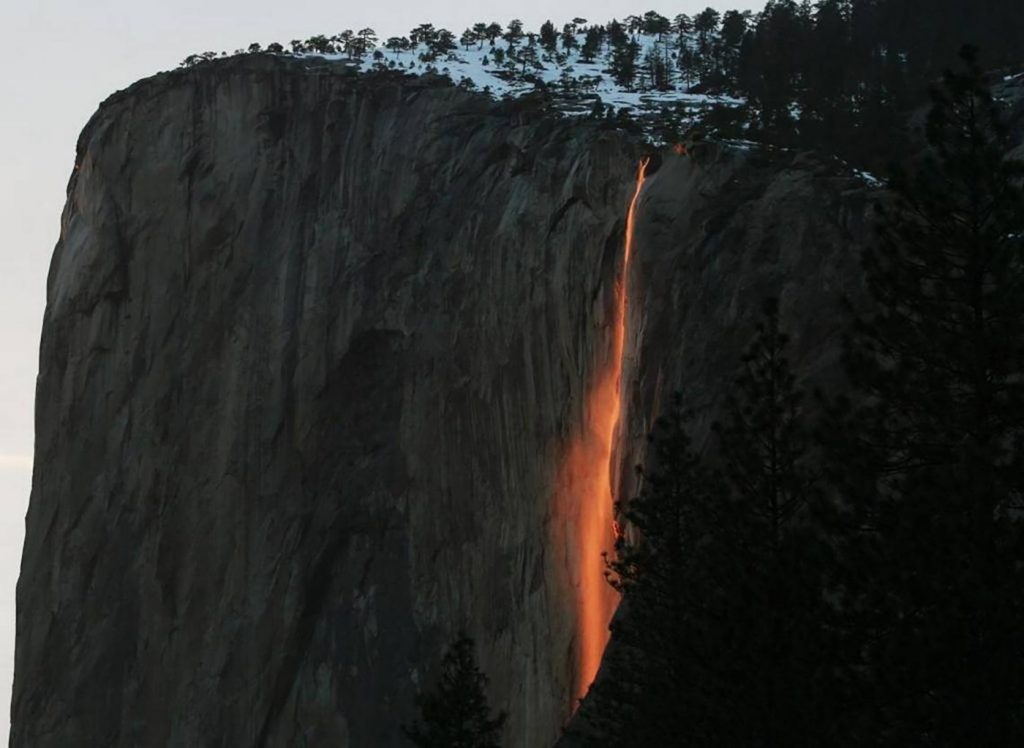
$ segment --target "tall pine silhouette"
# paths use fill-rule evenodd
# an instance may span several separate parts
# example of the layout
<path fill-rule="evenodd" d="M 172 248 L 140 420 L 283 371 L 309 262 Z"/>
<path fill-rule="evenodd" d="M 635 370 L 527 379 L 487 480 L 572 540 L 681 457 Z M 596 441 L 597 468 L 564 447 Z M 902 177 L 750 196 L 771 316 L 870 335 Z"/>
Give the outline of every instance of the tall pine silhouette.
<path fill-rule="evenodd" d="M 485 690 L 488 680 L 475 663 L 473 640 L 462 634 L 448 650 L 441 664 L 439 680 L 434 689 L 421 695 L 417 700 L 421 715 L 418 721 L 403 730 L 412 743 L 420 748 L 498 748 L 500 732 L 508 716 L 503 712 L 493 717 L 486 698 Z"/>
<path fill-rule="evenodd" d="M 865 255 L 865 267 L 875 312 L 858 320 L 849 348 L 848 371 L 861 405 L 838 433 L 847 434 L 835 474 L 850 513 L 844 590 L 849 632 L 864 656 L 857 669 L 862 676 L 865 733 L 890 745 L 1010 745 L 1024 742 L 1024 549 L 1019 521 L 1024 479 L 1024 226 L 1023 165 L 1005 157 L 1011 145 L 997 105 L 985 85 L 972 48 L 963 49 L 963 72 L 946 74 L 926 123 L 927 151 L 913 169 L 897 173 L 891 184 L 896 200 L 882 210 L 879 245 Z"/>
<path fill-rule="evenodd" d="M 623 609 L 612 628 L 617 648 L 629 659 L 600 686 L 610 716 L 605 745 L 818 745 L 828 742 L 838 723 L 827 716 L 832 657 L 827 636 L 829 609 L 823 596 L 827 551 L 808 509 L 820 501 L 816 475 L 807 466 L 810 444 L 799 393 L 784 353 L 787 338 L 779 331 L 777 305 L 771 301 L 744 360 L 723 423 L 715 427 L 717 459 L 714 463 L 694 451 L 680 401 L 659 422 L 652 437 L 653 457 L 642 494 L 621 507 L 636 539 L 620 543 L 616 559 L 609 564 L 613 582 L 623 595 Z"/>

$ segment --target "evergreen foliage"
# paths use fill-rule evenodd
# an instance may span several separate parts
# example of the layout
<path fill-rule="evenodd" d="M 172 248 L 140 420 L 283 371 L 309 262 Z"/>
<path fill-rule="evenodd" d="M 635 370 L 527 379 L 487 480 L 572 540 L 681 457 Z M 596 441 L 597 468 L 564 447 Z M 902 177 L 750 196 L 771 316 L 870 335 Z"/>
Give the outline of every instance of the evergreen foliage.
<path fill-rule="evenodd" d="M 808 507 L 821 502 L 817 476 L 805 466 L 811 443 L 799 393 L 784 353 L 787 338 L 779 331 L 776 303 L 770 300 L 742 366 L 724 423 L 716 426 L 718 459 L 712 462 L 693 451 L 680 401 L 658 424 L 652 439 L 654 456 L 641 496 L 619 507 L 638 541 L 621 543 L 609 565 L 613 584 L 623 595 L 624 612 L 612 626 L 616 644 L 629 654 L 629 664 L 597 688 L 615 716 L 602 728 L 615 745 L 820 745 L 832 737 L 840 721 L 830 715 L 826 695 L 834 693 L 824 572 L 830 555 Z"/>
<path fill-rule="evenodd" d="M 526 31 L 521 21 L 474 23 L 460 35 L 422 23 L 409 33 L 410 45 L 423 63 L 458 59 L 459 44 L 467 51 L 503 40 L 508 64 L 503 71 L 490 70 L 496 77 L 525 84 L 538 82 L 536 72 L 555 64 L 561 69 L 547 81 L 573 75 L 573 63 L 603 64 L 604 72 L 629 92 L 685 92 L 735 96 L 747 103 L 740 110 L 723 116 L 721 108 L 737 106 L 735 101 L 716 103 L 702 117 L 721 135 L 802 148 L 818 148 L 869 170 L 880 168 L 909 147 L 899 131 L 913 109 L 926 103 L 920 95 L 951 61 L 956 48 L 963 43 L 983 41 L 991 67 L 1023 64 L 1024 28 L 1018 3 L 1003 0 L 768 0 L 760 13 L 707 8 L 692 18 L 682 13 L 670 20 L 653 10 L 590 26 L 580 17 L 558 29 L 547 20 L 534 35 Z M 292 41 L 290 54 L 342 54 L 359 61 L 372 54 L 378 41 L 371 29 Z M 514 52 L 533 35 L 540 39 L 537 65 Z M 659 132 L 674 118 L 668 104 L 647 132 Z M 265 48 L 255 44 L 235 54 L 287 53 L 276 43 Z M 181 64 L 187 67 L 226 55 L 210 52 L 187 57 Z M 578 97 L 584 86 L 561 86 L 568 98 Z M 396 58 L 406 49 L 384 45 Z"/>
<path fill-rule="evenodd" d="M 911 172 L 898 172 L 892 182 L 896 203 L 883 209 L 879 246 L 865 255 L 865 269 L 877 312 L 859 319 L 849 344 L 849 372 L 862 405 L 849 411 L 840 433 L 856 437 L 840 441 L 835 471 L 849 507 L 849 524 L 861 531 L 850 537 L 848 566 L 862 571 L 847 578 L 848 608 L 859 613 L 848 623 L 864 654 L 862 687 L 869 707 L 864 717 L 887 742 L 1006 745 L 1024 742 L 1024 537 L 1019 519 L 1024 478 L 1024 292 L 1024 164 L 1005 157 L 1010 144 L 997 106 L 984 83 L 972 49 L 966 48 L 963 73 L 946 75 L 943 87 L 936 91 L 926 130 L 929 150 Z"/>
<path fill-rule="evenodd" d="M 1024 273 L 1024 164 L 1007 157 L 1013 143 L 970 47 L 963 50 L 963 72 L 946 73 L 927 120 L 925 154 L 891 180 L 892 196 L 881 208 L 878 244 L 863 255 L 872 313 L 856 318 L 845 361 L 852 393 L 835 404 L 822 429 L 811 430 L 803 396 L 789 368 L 775 302 L 768 303 L 708 449 L 695 451 L 680 402 L 658 423 L 641 495 L 618 508 L 631 528 L 608 563 L 612 582 L 624 599 L 612 627 L 616 657 L 594 691 L 597 716 L 590 715 L 591 745 L 762 745 L 767 746 L 1024 745 Z"/>
<path fill-rule="evenodd" d="M 485 692 L 488 680 L 476 665 L 473 640 L 461 634 L 447 652 L 441 664 L 439 679 L 434 689 L 421 695 L 417 700 L 421 715 L 419 720 L 403 730 L 412 743 L 420 748 L 499 748 L 499 737 L 507 717 L 504 712 L 492 716 Z"/>
<path fill-rule="evenodd" d="M 550 53 L 556 52 L 558 41 L 558 36 L 553 23 L 549 19 L 540 27 L 540 42 L 542 47 Z"/>
<path fill-rule="evenodd" d="M 620 541 L 609 565 L 613 585 L 624 595 L 624 613 L 612 623 L 612 637 L 628 653 L 629 665 L 598 686 L 598 697 L 610 705 L 608 723 L 600 726 L 610 745 L 670 745 L 701 708 L 685 689 L 699 677 L 694 672 L 695 650 L 700 649 L 700 603 L 710 598 L 696 594 L 713 583 L 701 573 L 707 571 L 696 553 L 709 527 L 720 491 L 711 486 L 712 475 L 693 449 L 686 428 L 686 416 L 678 399 L 673 409 L 657 422 L 652 438 L 654 467 L 644 475 L 647 490 L 635 499 L 618 507 L 620 514 L 642 538 L 641 542 Z"/>
<path fill-rule="evenodd" d="M 619 86 L 629 89 L 633 87 L 637 71 L 637 60 L 640 48 L 634 40 L 623 34 L 612 40 L 612 51 L 609 72 Z"/>

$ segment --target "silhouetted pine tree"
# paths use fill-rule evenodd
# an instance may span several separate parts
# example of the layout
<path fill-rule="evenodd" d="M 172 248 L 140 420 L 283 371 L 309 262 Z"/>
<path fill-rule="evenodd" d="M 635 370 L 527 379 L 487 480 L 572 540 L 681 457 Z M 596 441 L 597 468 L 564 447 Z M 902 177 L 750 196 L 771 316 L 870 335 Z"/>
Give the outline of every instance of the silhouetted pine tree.
<path fill-rule="evenodd" d="M 1024 542 L 1019 518 L 1024 490 L 1024 270 L 1024 164 L 1005 158 L 1010 146 L 998 107 L 984 84 L 972 49 L 964 48 L 964 72 L 946 74 L 927 121 L 928 153 L 910 173 L 897 173 L 891 184 L 896 201 L 882 211 L 879 246 L 865 255 L 865 268 L 876 312 L 859 320 L 849 345 L 848 372 L 863 404 L 842 425 L 834 473 L 849 512 L 846 576 L 842 584 L 850 638 L 862 650 L 863 726 L 868 739 L 894 745 L 1024 745 Z"/>
<path fill-rule="evenodd" d="M 612 624 L 612 635 L 626 665 L 599 684 L 598 688 L 605 724 L 600 725 L 601 739 L 594 744 L 624 746 L 674 745 L 702 709 L 697 663 L 703 658 L 703 642 L 713 633 L 701 631 L 710 623 L 702 609 L 714 584 L 704 552 L 721 495 L 721 482 L 716 480 L 691 447 L 680 398 L 669 412 L 659 419 L 652 434 L 652 467 L 644 473 L 645 490 L 630 502 L 620 504 L 619 511 L 639 538 L 636 542 L 619 541 L 616 558 L 609 563 L 611 582 L 623 596 L 623 608 Z"/>
<path fill-rule="evenodd" d="M 553 54 L 557 50 L 558 35 L 552 22 L 548 19 L 540 28 L 540 33 L 539 37 L 541 46 L 549 53 Z"/>
<path fill-rule="evenodd" d="M 701 678 L 714 686 L 705 699 L 712 706 L 700 717 L 705 724 L 696 744 L 790 746 L 833 744 L 839 724 L 832 708 L 834 650 L 828 634 L 832 612 L 823 595 L 830 555 L 815 513 L 822 502 L 816 471 L 811 467 L 813 447 L 801 395 L 784 353 L 789 339 L 779 330 L 777 302 L 769 300 L 728 401 L 726 419 L 715 426 L 728 499 L 720 505 L 714 533 L 713 567 L 720 580 L 720 600 L 711 626 L 715 631 L 713 658 Z"/>
<path fill-rule="evenodd" d="M 720 48 L 719 52 L 720 66 L 720 73 L 723 81 L 729 89 L 734 90 L 738 87 L 739 59 L 741 46 L 747 31 L 748 21 L 747 14 L 736 11 L 727 11 L 722 18 Z"/>
<path fill-rule="evenodd" d="M 716 426 L 722 469 L 712 472 L 691 447 L 679 403 L 660 421 L 653 436 L 654 459 L 641 496 L 619 508 L 639 538 L 619 544 L 617 558 L 610 563 L 613 582 L 623 595 L 623 609 L 612 628 L 621 661 L 598 688 L 609 718 L 604 745 L 642 746 L 661 745 L 830 745 L 841 723 L 834 715 L 834 654 L 829 636 L 831 609 L 823 597 L 829 556 L 826 544 L 808 509 L 821 501 L 815 474 L 806 467 L 810 446 L 799 394 L 783 352 L 787 339 L 779 332 L 776 305 L 770 301 L 739 375 L 724 424 Z"/>
<path fill-rule="evenodd" d="M 485 692 L 488 679 L 478 668 L 475 660 L 473 640 L 462 634 L 447 652 L 441 664 L 440 678 L 433 691 L 422 694 L 417 700 L 421 715 L 420 720 L 403 730 L 412 743 L 421 748 L 498 748 L 500 732 L 508 716 L 504 712 L 492 717 Z"/>
<path fill-rule="evenodd" d="M 584 43 L 580 51 L 580 57 L 581 61 L 589 63 L 593 61 L 601 49 L 603 38 L 603 32 L 602 27 L 597 26 L 593 26 L 587 29 Z"/>
<path fill-rule="evenodd" d="M 640 47 L 637 42 L 623 34 L 617 37 L 613 36 L 609 72 L 618 85 L 632 89 L 637 70 L 637 59 L 639 55 Z"/>

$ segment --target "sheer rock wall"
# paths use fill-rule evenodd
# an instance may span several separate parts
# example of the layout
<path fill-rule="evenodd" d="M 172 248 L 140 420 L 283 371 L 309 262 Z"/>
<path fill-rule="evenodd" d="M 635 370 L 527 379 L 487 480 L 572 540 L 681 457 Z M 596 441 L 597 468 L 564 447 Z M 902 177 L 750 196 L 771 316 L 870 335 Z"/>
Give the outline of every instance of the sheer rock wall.
<path fill-rule="evenodd" d="M 588 385 L 609 356 L 609 311 L 638 148 L 614 129 L 552 117 L 536 99 L 497 103 L 431 79 L 352 75 L 323 63 L 254 58 L 219 62 L 148 79 L 107 100 L 83 132 L 49 278 L 37 397 L 36 465 L 19 588 L 12 745 L 402 745 L 399 725 L 413 717 L 413 698 L 458 630 L 474 636 L 494 706 L 510 711 L 507 745 L 528 748 L 553 744 L 573 709 L 575 559 L 566 551 L 579 505 L 554 486 L 562 446 L 580 423 Z M 686 158 L 667 153 L 641 198 L 630 299 L 620 475 L 623 495 L 633 490 L 630 466 L 643 458 L 643 436 L 667 391 L 691 392 L 704 427 L 720 401 L 763 295 L 783 293 L 783 320 L 812 322 L 796 340 L 798 366 L 810 377 L 834 360 L 838 292 L 848 283 L 863 220 L 862 191 L 813 159 L 705 145 Z"/>

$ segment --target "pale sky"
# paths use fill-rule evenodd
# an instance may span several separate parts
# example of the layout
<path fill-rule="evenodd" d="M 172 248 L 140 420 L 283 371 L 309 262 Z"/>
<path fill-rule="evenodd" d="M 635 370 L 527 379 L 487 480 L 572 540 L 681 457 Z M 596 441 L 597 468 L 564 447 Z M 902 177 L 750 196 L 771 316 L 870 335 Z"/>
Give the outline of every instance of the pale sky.
<path fill-rule="evenodd" d="M 532 30 L 549 18 L 559 25 L 578 15 L 597 23 L 647 11 L 652 6 L 620 0 L 563 1 L 429 0 L 376 0 L 358 4 L 327 0 L 87 0 L 4 0 L 0 5 L 4 60 L 0 67 L 0 227 L 0 420 L 0 705 L 0 743 L 7 744 L 14 638 L 14 597 L 31 476 L 34 389 L 48 263 L 59 232 L 59 219 L 78 134 L 99 103 L 109 94 L 153 73 L 175 67 L 187 54 L 209 50 L 234 50 L 255 41 L 266 43 L 371 26 L 382 36 L 404 34 L 418 23 L 429 22 L 459 32 L 474 22 L 519 18 Z M 653 3 L 654 9 L 667 16 L 696 12 L 710 4 L 705 0 Z M 709 3 L 719 8 L 759 9 L 764 3 L 738 2 Z"/>

